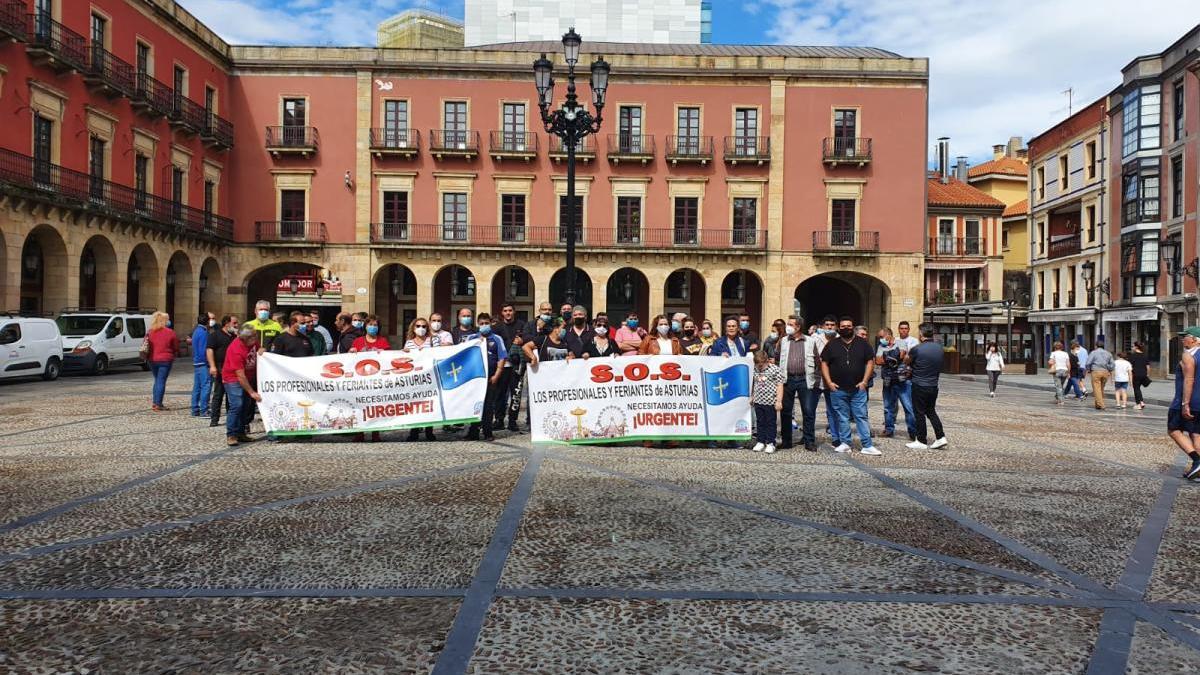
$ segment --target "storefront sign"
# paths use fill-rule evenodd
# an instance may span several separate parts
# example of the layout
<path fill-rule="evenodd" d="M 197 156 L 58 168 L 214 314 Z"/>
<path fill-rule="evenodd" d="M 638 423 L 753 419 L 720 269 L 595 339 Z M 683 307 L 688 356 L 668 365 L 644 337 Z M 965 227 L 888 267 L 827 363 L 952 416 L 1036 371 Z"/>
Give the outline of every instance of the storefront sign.
<path fill-rule="evenodd" d="M 1159 312 L 1158 308 L 1154 306 L 1148 307 L 1105 311 L 1103 315 L 1103 320 L 1110 322 L 1131 322 L 1157 320 L 1159 316 Z"/>
<path fill-rule="evenodd" d="M 482 343 L 477 341 L 454 346 L 434 348 L 411 353 L 400 351 L 370 352 L 301 358 L 291 358 L 267 353 L 259 357 L 257 369 L 258 390 L 263 399 L 259 405 L 267 431 L 281 435 L 346 433 L 352 431 L 378 431 L 480 421 L 486 389 L 486 357 Z"/>
<path fill-rule="evenodd" d="M 747 440 L 751 432 L 750 403 L 752 361 L 751 357 L 641 356 L 621 358 L 544 362 L 529 370 L 529 393 L 532 417 L 532 440 L 536 442 L 586 444 L 649 440 Z"/>

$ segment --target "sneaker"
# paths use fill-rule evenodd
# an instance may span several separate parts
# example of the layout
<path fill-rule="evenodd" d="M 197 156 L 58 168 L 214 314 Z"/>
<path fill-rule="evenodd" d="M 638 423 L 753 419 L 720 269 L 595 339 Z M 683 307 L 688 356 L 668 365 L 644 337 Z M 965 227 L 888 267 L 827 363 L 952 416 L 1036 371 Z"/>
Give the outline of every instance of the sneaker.
<path fill-rule="evenodd" d="M 233 447 L 239 445 L 239 438 L 236 436 L 227 436 L 227 446 Z"/>
<path fill-rule="evenodd" d="M 1195 480 L 1200 479 L 1200 459 L 1193 459 L 1191 467 L 1184 475 L 1184 477 L 1190 480 Z"/>
<path fill-rule="evenodd" d="M 257 440 L 245 434 L 240 434 L 235 437 L 238 442 L 243 443 L 251 443 Z"/>
<path fill-rule="evenodd" d="M 864 447 L 860 450 L 861 454 L 865 455 L 876 456 L 882 455 L 882 452 L 872 446 Z"/>
<path fill-rule="evenodd" d="M 992 398 L 996 397 L 995 396 L 995 392 L 990 392 L 989 395 Z"/>
<path fill-rule="evenodd" d="M 886 438 L 890 438 L 894 437 L 895 433 L 894 431 L 890 430 L 886 430 L 881 433 L 881 436 Z"/>
<path fill-rule="evenodd" d="M 758 442 L 753 446 L 752 451 L 755 452 L 762 452 L 766 446 L 763 442 Z"/>
<path fill-rule="evenodd" d="M 944 447 L 948 445 L 948 441 L 945 436 L 937 439 L 929 445 L 929 449 L 939 449 Z"/>
<path fill-rule="evenodd" d="M 852 448 L 847 444 L 843 443 L 834 447 L 834 451 L 840 453 L 847 453 L 852 451 Z"/>
<path fill-rule="evenodd" d="M 929 446 L 916 440 L 906 444 L 907 448 L 915 450 L 924 450 L 929 449 Z"/>
<path fill-rule="evenodd" d="M 773 454 L 776 450 L 776 446 L 773 444 L 767 444 L 763 450 L 765 454 Z"/>

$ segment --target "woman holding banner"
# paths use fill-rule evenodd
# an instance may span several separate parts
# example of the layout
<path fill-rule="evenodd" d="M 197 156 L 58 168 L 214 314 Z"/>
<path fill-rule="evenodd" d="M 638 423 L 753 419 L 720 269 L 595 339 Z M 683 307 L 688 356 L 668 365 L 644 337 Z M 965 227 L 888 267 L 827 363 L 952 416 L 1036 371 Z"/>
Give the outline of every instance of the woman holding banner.
<path fill-rule="evenodd" d="M 548 361 L 571 360 L 573 357 L 565 342 L 566 328 L 562 317 L 554 317 L 551 321 L 551 327 L 547 333 L 537 336 L 532 340 L 525 343 L 523 350 L 527 363 L 536 369 L 537 364 L 543 360 Z"/>
<path fill-rule="evenodd" d="M 639 354 L 648 355 L 654 355 L 667 354 L 678 355 L 682 354 L 682 348 L 679 340 L 672 330 L 671 323 L 667 316 L 659 314 L 651 323 L 652 332 L 644 337 L 639 350 Z"/>
<path fill-rule="evenodd" d="M 426 319 L 420 318 L 415 318 L 409 325 L 406 335 L 406 340 L 403 350 L 409 352 L 418 351 L 432 347 L 439 346 L 439 340 L 437 336 L 429 334 L 429 323 Z"/>
<path fill-rule="evenodd" d="M 737 317 L 730 316 L 725 321 L 725 333 L 721 338 L 717 339 L 710 349 L 709 354 L 715 356 L 744 356 L 748 353 L 746 340 L 741 336 Z"/>
<path fill-rule="evenodd" d="M 709 355 L 712 347 L 717 338 L 713 328 L 713 322 L 706 319 L 700 323 L 700 339 L 703 346 L 699 355 Z"/>
<path fill-rule="evenodd" d="M 378 317 L 373 314 L 367 316 L 366 325 L 366 331 L 364 335 L 359 337 L 355 340 L 351 349 L 351 353 L 374 351 L 384 351 L 392 349 L 386 337 L 380 335 L 380 323 Z"/>
<path fill-rule="evenodd" d="M 610 337 L 607 316 L 602 317 L 598 316 L 594 323 L 592 340 L 586 343 L 583 358 L 586 359 L 594 357 L 598 358 L 620 356 L 620 349 L 614 337 Z"/>

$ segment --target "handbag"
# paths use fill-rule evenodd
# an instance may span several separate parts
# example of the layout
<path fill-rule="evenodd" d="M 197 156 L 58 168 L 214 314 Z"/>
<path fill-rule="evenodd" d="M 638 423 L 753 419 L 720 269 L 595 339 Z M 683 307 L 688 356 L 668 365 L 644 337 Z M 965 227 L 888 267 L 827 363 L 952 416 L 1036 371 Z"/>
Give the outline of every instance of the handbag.
<path fill-rule="evenodd" d="M 139 353 L 140 357 L 144 360 L 148 360 L 151 352 L 151 347 L 148 335 L 143 338 L 142 344 L 139 349 Z"/>

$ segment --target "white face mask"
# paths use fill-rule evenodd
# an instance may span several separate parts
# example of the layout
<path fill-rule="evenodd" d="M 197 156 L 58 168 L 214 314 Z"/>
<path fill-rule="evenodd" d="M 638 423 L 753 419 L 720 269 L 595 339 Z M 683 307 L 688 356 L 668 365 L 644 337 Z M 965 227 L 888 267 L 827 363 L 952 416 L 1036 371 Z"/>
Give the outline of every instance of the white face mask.
<path fill-rule="evenodd" d="M 796 331 L 795 327 L 791 325 L 787 325 L 786 327 L 785 325 L 785 334 L 789 336 L 793 335 Z"/>
<path fill-rule="evenodd" d="M 665 336 L 669 333 L 670 329 L 670 325 L 657 325 L 657 330 L 660 335 Z"/>
<path fill-rule="evenodd" d="M 702 336 L 707 337 L 711 337 L 713 333 L 712 329 L 706 328 L 705 328 L 701 330 L 701 332 Z"/>
<path fill-rule="evenodd" d="M 596 326 L 594 330 L 595 330 L 596 334 L 603 337 L 607 335 L 608 331 L 608 326 Z"/>
<path fill-rule="evenodd" d="M 440 321 L 430 321 L 430 328 L 436 332 L 441 330 L 442 324 Z"/>
<path fill-rule="evenodd" d="M 415 335 L 422 337 L 426 335 L 427 329 L 423 326 L 419 327 L 416 327 L 414 330 Z"/>
<path fill-rule="evenodd" d="M 211 319 L 208 321 L 208 325 L 211 329 L 211 327 L 215 327 L 217 324 L 216 320 Z"/>

